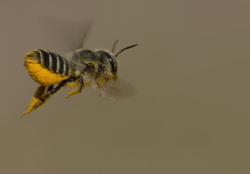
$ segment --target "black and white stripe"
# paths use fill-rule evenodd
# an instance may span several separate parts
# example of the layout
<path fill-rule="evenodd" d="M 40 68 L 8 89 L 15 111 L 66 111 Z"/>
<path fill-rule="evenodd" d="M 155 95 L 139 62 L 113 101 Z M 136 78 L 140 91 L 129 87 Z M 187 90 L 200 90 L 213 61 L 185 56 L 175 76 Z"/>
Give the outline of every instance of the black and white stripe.
<path fill-rule="evenodd" d="M 55 73 L 62 74 L 60 75 L 66 76 L 70 76 L 71 74 L 71 69 L 65 59 L 65 58 L 62 57 L 55 53 L 50 52 L 46 50 L 44 50 L 38 49 L 40 50 L 36 50 L 36 51 L 38 55 L 38 60 L 42 66 L 51 71 Z"/>

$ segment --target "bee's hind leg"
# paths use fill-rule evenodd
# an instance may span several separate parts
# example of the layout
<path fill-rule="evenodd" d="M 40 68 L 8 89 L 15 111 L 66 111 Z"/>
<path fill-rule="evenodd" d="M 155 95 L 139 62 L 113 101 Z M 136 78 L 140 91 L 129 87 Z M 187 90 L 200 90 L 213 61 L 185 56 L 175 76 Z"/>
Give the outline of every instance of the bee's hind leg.
<path fill-rule="evenodd" d="M 54 85 L 52 85 L 48 87 L 47 92 L 49 92 L 53 89 Z"/>
<path fill-rule="evenodd" d="M 21 117 L 25 115 L 34 111 L 40 107 L 45 103 L 46 99 L 42 99 L 41 97 L 45 90 L 45 86 L 40 86 L 35 93 L 35 94 L 30 103 L 27 107 L 27 109 L 21 116 Z"/>
<path fill-rule="evenodd" d="M 50 92 L 53 90 L 54 86 L 54 85 L 52 85 L 47 88 L 47 92 L 45 92 L 41 95 L 41 99 L 48 99 L 50 96 Z"/>
<path fill-rule="evenodd" d="M 80 84 L 79 88 L 76 89 L 70 92 L 66 98 L 68 98 L 72 95 L 77 94 L 82 92 L 84 87 L 84 81 L 82 76 L 80 76 L 79 79 Z"/>
<path fill-rule="evenodd" d="M 46 99 L 50 97 L 51 95 L 55 93 L 64 86 L 65 86 L 66 83 L 73 80 L 71 79 L 73 78 L 69 78 L 65 80 L 60 83 L 57 87 L 53 88 L 53 85 L 49 86 L 47 92 L 42 95 L 41 98 Z"/>
<path fill-rule="evenodd" d="M 51 95 L 55 93 L 67 83 L 67 82 L 72 81 L 72 77 L 61 82 L 55 89 L 53 85 L 49 86 L 46 92 L 45 91 L 46 86 L 40 86 L 37 90 L 29 105 L 28 104 L 27 109 L 21 116 L 21 117 L 25 115 L 26 114 L 30 113 L 41 107 L 46 101 L 47 100 L 49 99 Z"/>

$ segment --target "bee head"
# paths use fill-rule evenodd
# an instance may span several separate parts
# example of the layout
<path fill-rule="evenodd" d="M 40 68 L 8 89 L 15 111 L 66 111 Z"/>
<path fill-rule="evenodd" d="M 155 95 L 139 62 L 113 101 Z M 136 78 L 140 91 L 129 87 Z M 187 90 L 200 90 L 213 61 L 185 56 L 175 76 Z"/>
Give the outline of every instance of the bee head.
<path fill-rule="evenodd" d="M 103 73 L 104 75 L 105 76 L 114 81 L 118 80 L 117 79 L 117 72 L 118 66 L 117 61 L 116 59 L 119 54 L 125 50 L 126 50 L 133 47 L 137 46 L 137 44 L 129 46 L 121 50 L 115 55 L 114 54 L 115 47 L 118 41 L 118 40 L 114 42 L 113 48 L 111 53 L 110 51 L 103 49 L 98 49 L 94 51 L 98 54 L 100 65 L 99 63 L 98 71 Z"/>
<path fill-rule="evenodd" d="M 95 51 L 98 55 L 99 59 L 99 64 L 100 62 L 98 69 L 107 77 L 112 80 L 116 81 L 117 77 L 117 62 L 115 57 L 112 52 L 103 49 L 99 49 Z"/>

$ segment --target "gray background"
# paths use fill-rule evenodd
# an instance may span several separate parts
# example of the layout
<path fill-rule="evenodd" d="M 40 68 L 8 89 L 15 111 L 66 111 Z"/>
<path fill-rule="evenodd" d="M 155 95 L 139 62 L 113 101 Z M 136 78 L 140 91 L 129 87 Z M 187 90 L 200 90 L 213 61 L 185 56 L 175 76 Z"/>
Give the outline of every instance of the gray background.
<path fill-rule="evenodd" d="M 0 37 L 1 56 L 0 142 L 0 173 L 5 174 L 64 174 L 68 173 L 105 174 L 160 174 L 165 173 L 184 174 L 246 174 L 250 173 L 249 160 L 250 153 L 249 128 L 250 121 L 249 112 L 249 61 L 250 26 L 249 21 L 250 5 L 248 1 L 233 0 L 223 1 L 213 0 L 201 1 L 197 0 L 135 1 L 130 0 L 122 1 L 67 0 L 11 1 L 2 1 L 0 7 L 1 28 Z M 22 118 L 20 116 L 25 110 L 36 89 L 39 85 L 31 79 L 23 65 L 25 54 L 32 49 L 40 48 L 61 53 L 70 42 L 70 38 L 76 39 L 81 37 L 83 29 L 78 24 L 85 21 L 94 21 L 85 43 L 86 48 L 111 48 L 114 41 L 120 39 L 116 51 L 132 44 L 139 43 L 138 47 L 128 50 L 119 56 L 119 74 L 137 89 L 137 93 L 134 97 L 118 101 L 101 98 L 89 87 L 83 93 L 64 99 L 71 88 L 64 89 L 51 98 L 42 108 Z M 60 27 L 50 22 L 46 22 L 46 16 L 66 23 Z M 51 37 L 51 32 L 56 37 Z"/>

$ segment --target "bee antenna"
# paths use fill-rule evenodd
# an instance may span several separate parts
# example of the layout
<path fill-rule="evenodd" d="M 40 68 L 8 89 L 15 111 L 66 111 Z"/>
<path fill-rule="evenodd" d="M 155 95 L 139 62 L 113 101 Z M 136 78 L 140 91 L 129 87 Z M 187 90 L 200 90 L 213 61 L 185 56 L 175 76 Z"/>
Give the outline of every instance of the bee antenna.
<path fill-rule="evenodd" d="M 132 48 L 138 45 L 139 44 L 136 44 L 129 46 L 125 48 L 124 48 L 118 52 L 115 56 L 116 57 L 122 52 L 125 50 Z"/>
<path fill-rule="evenodd" d="M 113 45 L 112 52 L 114 52 L 116 45 L 117 44 L 119 40 L 116 40 Z"/>

